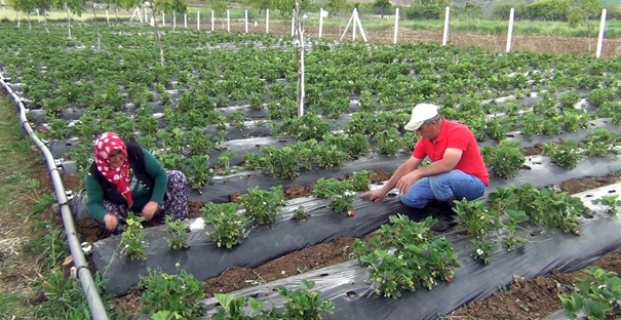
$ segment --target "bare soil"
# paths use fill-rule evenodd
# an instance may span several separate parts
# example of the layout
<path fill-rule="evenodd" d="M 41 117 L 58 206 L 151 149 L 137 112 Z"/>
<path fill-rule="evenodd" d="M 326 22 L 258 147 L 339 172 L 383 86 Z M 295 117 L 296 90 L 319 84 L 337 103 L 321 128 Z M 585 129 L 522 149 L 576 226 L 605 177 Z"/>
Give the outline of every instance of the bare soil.
<path fill-rule="evenodd" d="M 487 319 L 506 320 L 541 319 L 563 307 L 557 295 L 564 294 L 571 294 L 573 285 L 580 278 L 585 276 L 584 270 L 563 274 L 555 270 L 550 276 L 522 281 L 516 281 L 507 288 L 498 292 L 488 299 L 473 302 L 455 311 L 450 318 L 459 319 Z M 610 252 L 593 265 L 621 274 L 621 256 Z"/>
<path fill-rule="evenodd" d="M 532 51 L 574 55 L 589 54 L 595 55 L 597 38 L 573 37 L 558 37 L 531 35 L 514 35 L 511 47 L 511 51 Z M 460 47 L 476 46 L 502 52 L 506 51 L 506 35 L 486 34 L 470 32 L 449 32 L 448 44 Z M 443 36 L 442 32 L 399 28 L 398 37 L 398 43 L 407 42 L 431 42 L 441 44 Z M 368 42 L 376 43 L 393 44 L 393 29 L 389 28 L 385 30 L 365 30 Z M 621 55 L 621 39 L 605 39 L 602 53 L 602 57 L 614 57 Z M 269 32 L 276 35 L 291 36 L 291 25 L 271 23 L 269 27 Z M 341 38 L 344 28 L 324 27 L 322 33 L 322 38 L 337 40 Z M 255 26 L 249 23 L 248 28 L 248 33 L 265 33 L 265 26 L 264 22 Z M 318 37 L 318 26 L 305 26 L 305 37 Z M 231 32 L 245 32 L 244 23 L 236 22 L 231 24 Z M 347 35 L 343 38 L 343 42 L 352 42 L 351 27 Z M 201 24 L 201 30 L 211 30 L 211 23 Z M 217 22 L 215 26 L 215 31 L 225 31 Z M 363 41 L 358 32 L 356 41 Z"/>
<path fill-rule="evenodd" d="M 216 293 L 226 293 L 259 284 L 322 268 L 349 260 L 349 255 L 352 251 L 352 244 L 355 238 L 338 238 L 328 243 L 320 244 L 297 251 L 271 261 L 263 265 L 253 269 L 233 267 L 224 272 L 220 276 L 205 280 L 203 287 L 206 297 L 211 297 Z M 614 174 L 604 177 L 591 177 L 567 181 L 561 184 L 561 190 L 571 193 L 577 193 L 621 181 L 621 174 Z M 134 288 L 127 296 L 113 299 L 114 303 L 130 314 L 135 314 L 139 309 L 139 298 L 142 292 Z M 544 310 L 547 306 L 542 305 L 557 297 L 551 293 L 547 300 L 541 299 L 535 299 L 530 303 L 540 305 L 539 309 L 532 307 L 528 310 Z M 505 305 L 499 304 L 489 308 L 503 309 L 506 314 L 510 314 L 511 310 L 507 309 Z M 517 318 L 496 318 L 499 319 L 530 319 L 518 316 Z M 372 233 L 362 238 L 366 241 L 374 234 Z M 621 258 L 616 257 L 615 263 L 620 262 Z M 621 262 L 616 267 L 621 270 Z M 549 311 L 553 311 L 559 308 L 553 308 Z M 545 281 L 540 279 L 539 284 Z M 538 291 L 533 294 L 535 298 Z M 497 319 L 493 317 L 484 319 Z"/>

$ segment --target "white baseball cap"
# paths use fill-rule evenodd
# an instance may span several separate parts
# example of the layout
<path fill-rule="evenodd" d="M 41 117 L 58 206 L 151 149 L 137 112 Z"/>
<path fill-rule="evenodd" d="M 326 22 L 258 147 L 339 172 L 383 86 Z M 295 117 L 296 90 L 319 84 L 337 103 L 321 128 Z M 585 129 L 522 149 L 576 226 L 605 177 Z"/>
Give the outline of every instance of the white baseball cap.
<path fill-rule="evenodd" d="M 413 108 L 411 118 L 409 122 L 405 125 L 404 129 L 408 131 L 415 131 L 419 129 L 425 121 L 430 119 L 438 115 L 438 106 L 431 104 L 423 103 L 417 105 Z"/>

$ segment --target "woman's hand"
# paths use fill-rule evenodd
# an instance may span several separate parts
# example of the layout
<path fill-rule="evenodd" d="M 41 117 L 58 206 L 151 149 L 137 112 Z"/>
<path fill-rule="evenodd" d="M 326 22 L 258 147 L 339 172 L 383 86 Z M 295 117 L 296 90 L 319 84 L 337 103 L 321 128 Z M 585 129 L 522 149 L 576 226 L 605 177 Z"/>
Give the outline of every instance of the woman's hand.
<path fill-rule="evenodd" d="M 112 231 L 116 230 L 118 223 L 117 217 L 110 213 L 107 213 L 104 217 L 104 223 L 107 230 L 112 232 Z"/>
<path fill-rule="evenodd" d="M 146 222 L 152 219 L 159 207 L 158 203 L 153 201 L 149 201 L 144 207 L 142 211 L 142 215 Z"/>

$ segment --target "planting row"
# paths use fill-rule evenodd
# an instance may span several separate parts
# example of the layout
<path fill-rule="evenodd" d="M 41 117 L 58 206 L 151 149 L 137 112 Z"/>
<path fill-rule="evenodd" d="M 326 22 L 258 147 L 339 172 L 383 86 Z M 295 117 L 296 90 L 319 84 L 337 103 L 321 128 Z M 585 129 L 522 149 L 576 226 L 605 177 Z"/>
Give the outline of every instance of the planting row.
<path fill-rule="evenodd" d="M 201 280 L 216 276 L 231 266 L 253 267 L 310 245 L 326 242 L 338 237 L 361 237 L 387 222 L 389 216 L 398 213 L 408 213 L 409 209 L 402 204 L 398 195 L 392 193 L 381 203 L 374 203 L 358 198 L 358 191 L 380 186 L 368 186 L 369 175 L 365 172 L 359 172 L 342 181 L 332 178 L 318 178 L 314 180 L 313 193 L 315 197 L 307 198 L 298 198 L 285 202 L 281 186 L 261 189 L 253 188 L 238 198 L 238 203 L 208 203 L 202 210 L 205 217 L 188 222 L 190 234 L 182 232 L 187 226 L 181 223 L 142 230 L 137 223 L 135 230 L 99 241 L 94 245 L 93 258 L 96 267 L 111 279 L 107 288 L 111 292 L 121 295 L 127 292 L 146 271 L 146 265 L 157 265 L 167 272 L 173 272 L 176 261 L 184 261 L 184 270 Z M 586 176 L 599 176 L 621 169 L 621 159 L 616 155 L 607 156 L 581 161 L 571 169 L 551 163 L 557 161 L 538 156 L 529 158 L 526 162 L 530 170 L 519 170 L 511 180 L 492 178 L 486 194 L 500 187 L 530 183 L 537 187 L 555 184 L 570 179 Z M 516 165 L 514 155 L 508 153 L 509 165 Z M 178 239 L 168 245 L 171 231 Z M 490 147 L 484 150 L 501 150 L 513 152 L 507 147 L 501 149 Z M 555 150 L 554 144 L 546 145 L 545 150 Z M 598 140 L 592 139 L 584 143 L 587 147 Z M 605 153 L 609 152 L 610 146 L 605 146 Z M 173 248 L 186 247 L 180 251 Z M 497 157 L 504 156 L 496 152 Z"/>
<path fill-rule="evenodd" d="M 251 105 L 258 107 L 270 101 L 294 100 L 296 72 L 292 54 L 278 49 L 256 49 L 248 46 L 234 51 L 223 49 L 205 50 L 198 47 L 198 43 L 209 41 L 214 34 L 167 33 L 162 39 L 166 57 L 166 65 L 161 67 L 153 35 L 145 34 L 132 37 L 111 36 L 114 40 L 100 50 L 87 48 L 66 52 L 76 45 L 60 34 L 4 28 L 2 46 L 20 50 L 7 50 L 0 57 L 6 74 L 14 79 L 14 83 L 24 83 L 21 89 L 31 102 L 32 108 L 43 108 L 53 116 L 60 114 L 67 108 L 85 109 L 91 106 L 111 105 L 120 111 L 126 110 L 125 103 L 132 102 L 137 108 L 153 100 L 173 100 L 168 90 L 176 89 L 186 102 L 207 109 L 232 105 Z M 338 116 L 346 111 L 353 95 L 375 107 L 380 100 L 385 109 L 400 105 L 411 105 L 424 100 L 437 100 L 441 98 L 451 101 L 466 92 L 479 93 L 490 98 L 518 89 L 572 88 L 587 89 L 597 88 L 603 83 L 605 87 L 615 87 L 618 80 L 610 76 L 620 69 L 616 61 L 590 58 L 561 57 L 531 53 L 500 55 L 479 49 L 444 48 L 434 44 L 405 44 L 394 46 L 339 45 L 332 47 L 318 43 L 307 56 L 307 109 Z M 84 26 L 84 32 L 76 37 L 83 43 L 91 40 Z M 101 38 L 108 38 L 108 31 L 104 30 Z M 534 70 L 550 70 L 541 73 Z"/>
<path fill-rule="evenodd" d="M 290 312 L 291 296 L 282 293 L 293 292 L 302 294 L 316 283 L 315 304 L 299 306 L 303 315 L 309 312 L 324 313 L 324 319 L 341 319 L 351 316 L 360 319 L 405 318 L 415 306 L 418 318 L 427 319 L 447 314 L 474 298 L 486 298 L 517 275 L 529 278 L 545 274 L 555 267 L 562 271 L 584 267 L 621 243 L 621 235 L 601 238 L 601 234 L 614 233 L 621 223 L 617 216 L 620 204 L 619 191 L 620 185 L 613 185 L 571 196 L 548 188 L 539 189 L 530 184 L 495 189 L 489 196 L 489 201 L 458 201 L 456 211 L 464 229 L 442 236 L 434 236 L 428 228 L 434 223 L 434 218 L 401 214 L 390 217 L 391 224 L 385 224 L 367 240 L 354 240 L 352 261 L 234 292 L 226 296 L 220 294 L 199 304 L 202 294 L 200 284 L 187 268 L 188 262 L 179 262 L 178 268 L 183 270 L 180 276 L 175 276 L 179 271 L 158 270 L 194 283 L 195 289 L 183 301 L 189 302 L 178 307 L 155 300 L 141 300 L 150 307 L 145 312 L 165 311 L 183 313 L 186 318 L 193 319 L 204 315 L 258 319 L 277 319 L 267 310 Z M 372 293 L 393 299 L 371 299 Z M 144 283 L 140 283 L 148 292 L 155 288 Z M 231 307 L 233 298 L 237 307 Z M 247 297 L 251 305 L 245 305 Z M 442 303 L 436 303 L 441 296 Z M 255 314 L 246 314 L 250 310 Z"/>
<path fill-rule="evenodd" d="M 329 145 L 331 140 L 344 138 L 331 133 L 344 132 L 360 143 L 359 151 L 367 151 L 371 142 L 379 154 L 394 155 L 397 147 L 411 150 L 416 138 L 414 133 L 404 131 L 403 127 L 409 119 L 409 113 L 399 112 L 376 113 L 355 113 L 352 119 L 336 126 L 344 129 L 338 132 L 332 123 L 314 114 L 307 114 L 300 118 L 289 119 L 279 124 L 264 124 L 259 128 L 278 136 L 273 138 L 245 139 L 226 141 L 226 137 L 232 132 L 244 132 L 245 129 L 226 131 L 222 130 L 212 139 L 212 135 L 197 127 L 185 132 L 178 127 L 170 131 L 162 130 L 158 131 L 153 125 L 155 121 L 148 117 L 137 123 L 128 119 L 121 123 L 117 117 L 104 120 L 103 125 L 97 125 L 98 121 L 94 119 L 71 128 L 59 129 L 68 132 L 76 132 L 90 143 L 80 145 L 80 140 L 60 141 L 52 140 L 47 144 L 56 159 L 65 157 L 77 161 L 80 166 L 85 166 L 92 153 L 90 137 L 104 131 L 115 131 L 128 140 L 134 139 L 133 130 L 138 126 L 146 127 L 151 125 L 145 135 L 137 136 L 137 140 L 146 147 L 152 150 L 165 149 L 165 153 L 171 153 L 175 155 L 209 155 L 209 167 L 216 167 L 228 173 L 227 165 L 240 165 L 248 153 L 263 154 L 262 148 L 269 146 L 280 147 L 291 146 L 295 139 L 305 141 L 313 139 Z M 458 115 L 454 113 L 454 109 L 442 108 L 441 113 L 450 119 L 456 117 L 471 127 L 480 142 L 487 139 L 504 140 L 513 131 L 521 128 L 524 138 L 531 138 L 535 135 L 553 135 L 565 132 L 572 133 L 589 126 L 589 121 L 599 115 L 606 117 L 612 116 L 612 122 L 619 122 L 617 110 L 621 111 L 621 104 L 613 104 L 599 109 L 592 113 L 581 111 L 567 111 L 559 114 L 553 109 L 544 111 L 535 106 L 535 112 L 520 113 L 516 108 L 494 117 L 474 116 L 475 110 L 464 111 Z M 402 145 L 394 141 L 403 141 Z M 355 156 L 361 154 L 349 153 Z"/>
<path fill-rule="evenodd" d="M 194 115 L 191 109 L 179 114 L 169 108 L 164 117 L 156 118 L 152 117 L 148 108 L 142 108 L 137 116 L 118 113 L 109 108 L 101 109 L 69 125 L 63 120 L 55 120 L 48 126 L 51 151 L 56 158 L 61 158 L 68 152 L 77 148 L 80 141 L 92 141 L 97 134 L 109 130 L 117 132 L 124 137 L 138 137 L 154 149 L 158 147 L 155 137 L 162 138 L 169 134 L 160 131 L 176 131 L 181 130 L 192 135 L 209 135 L 203 140 L 211 140 L 213 145 L 217 146 L 225 141 L 253 137 L 292 135 L 302 140 L 313 138 L 318 139 L 331 131 L 342 130 L 348 133 L 360 133 L 372 135 L 396 127 L 401 133 L 409 118 L 411 107 L 403 110 L 383 112 L 360 112 L 343 116 L 338 119 L 328 119 L 310 112 L 300 119 L 292 115 L 283 121 L 245 121 L 240 111 L 227 120 L 222 115 Z M 523 127 L 526 134 L 554 134 L 564 130 L 572 132 L 582 127 L 595 116 L 611 117 L 618 122 L 621 104 L 615 102 L 616 90 L 596 91 L 591 92 L 589 101 L 594 101 L 599 108 L 581 99 L 577 93 L 558 94 L 560 98 L 555 98 L 553 93 L 547 93 L 523 100 L 503 99 L 485 103 L 475 96 L 467 97 L 456 107 L 444 107 L 439 110 L 445 117 L 462 121 L 472 127 L 478 139 L 482 141 L 488 137 L 498 140 L 503 139 L 506 133 Z M 195 153 L 191 148 L 188 152 Z"/>
<path fill-rule="evenodd" d="M 196 190 L 190 192 L 190 199 L 217 203 L 228 202 L 232 193 L 243 192 L 254 187 L 265 189 L 278 185 L 288 188 L 297 185 L 308 185 L 323 177 L 338 177 L 359 171 L 379 169 L 388 172 L 393 171 L 410 157 L 417 137 L 413 134 L 407 134 L 402 138 L 392 129 L 382 134 L 372 148 L 367 137 L 360 134 L 348 135 L 326 135 L 320 143 L 313 139 L 305 141 L 293 142 L 289 146 L 265 145 L 260 152 L 248 152 L 242 156 L 241 149 L 234 150 L 230 153 L 225 152 L 217 159 L 223 165 L 221 171 L 211 171 L 206 157 L 196 155 L 191 158 L 182 157 L 175 150 L 157 155 L 168 169 L 181 169 L 187 174 Z M 618 141 L 619 126 L 602 120 L 593 121 L 593 127 L 554 137 L 546 136 L 535 137 L 528 139 L 516 132 L 499 144 L 489 141 L 479 144 L 481 151 L 492 174 L 502 179 L 512 177 L 520 168 L 524 169 L 525 160 L 521 149 L 559 140 L 576 142 L 560 145 L 555 149 L 551 143 L 545 150 L 545 155 L 550 156 L 553 163 L 572 168 L 584 157 L 605 156 Z M 572 151 L 569 155 L 563 156 L 562 151 Z M 587 149 L 584 153 L 576 152 L 579 148 Z M 532 167 L 538 165 L 525 163 Z M 243 161 L 243 167 L 237 166 Z M 582 144 L 577 142 L 586 139 Z"/>

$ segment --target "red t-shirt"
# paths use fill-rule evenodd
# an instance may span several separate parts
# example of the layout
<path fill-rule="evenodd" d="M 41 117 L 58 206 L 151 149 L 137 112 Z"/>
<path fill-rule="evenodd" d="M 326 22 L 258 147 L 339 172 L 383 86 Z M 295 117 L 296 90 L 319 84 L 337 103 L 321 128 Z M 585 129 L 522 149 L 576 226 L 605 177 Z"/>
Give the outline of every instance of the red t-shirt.
<path fill-rule="evenodd" d="M 417 143 L 412 154 L 415 158 L 422 159 L 428 156 L 433 163 L 442 159 L 447 148 L 452 148 L 462 150 L 463 152 L 462 156 L 454 169 L 460 170 L 466 173 L 471 174 L 479 178 L 487 185 L 489 184 L 489 174 L 473 133 L 466 125 L 456 122 L 443 119 L 440 133 L 434 145 L 429 139 L 421 138 Z"/>

